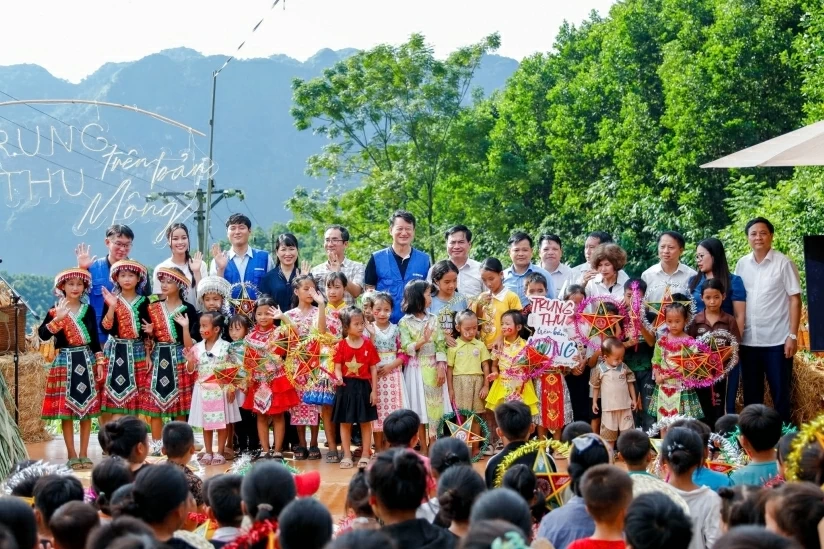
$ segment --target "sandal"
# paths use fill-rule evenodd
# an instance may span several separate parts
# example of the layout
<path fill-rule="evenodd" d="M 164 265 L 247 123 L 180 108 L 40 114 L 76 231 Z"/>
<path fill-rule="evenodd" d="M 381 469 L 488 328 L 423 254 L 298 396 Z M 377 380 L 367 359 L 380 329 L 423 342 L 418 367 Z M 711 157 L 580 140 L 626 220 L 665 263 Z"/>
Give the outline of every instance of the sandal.
<path fill-rule="evenodd" d="M 222 454 L 216 453 L 217 454 L 213 454 L 212 458 L 211 465 L 222 465 L 226 463 L 226 459 L 225 458 Z"/>
<path fill-rule="evenodd" d="M 318 447 L 316 446 L 311 446 L 308 451 L 308 459 L 311 460 L 320 460 L 322 456 L 320 451 Z"/>
<path fill-rule="evenodd" d="M 82 464 L 79 458 L 70 458 L 66 463 L 66 467 L 71 469 L 75 471 L 83 469 L 82 468 Z"/>
<path fill-rule="evenodd" d="M 327 453 L 326 458 L 326 463 L 330 464 L 339 463 L 341 462 L 341 457 L 337 451 L 335 450 L 331 450 Z"/>
<path fill-rule="evenodd" d="M 282 453 L 280 452 L 270 452 L 267 456 L 269 460 L 270 459 L 276 460 L 282 463 L 285 461 Z"/>
<path fill-rule="evenodd" d="M 213 461 L 213 456 L 209 453 L 205 453 L 197 462 L 201 465 L 206 466 L 212 465 Z"/>
<path fill-rule="evenodd" d="M 340 469 L 352 469 L 354 466 L 353 462 L 351 458 L 344 458 L 340 460 L 340 464 L 339 465 Z"/>
<path fill-rule="evenodd" d="M 362 457 L 358 462 L 358 469 L 364 469 L 369 465 L 370 461 L 370 460 L 364 457 Z"/>
<path fill-rule="evenodd" d="M 82 470 L 91 470 L 95 467 L 91 459 L 87 457 L 80 457 L 79 459 L 81 466 Z"/>
<path fill-rule="evenodd" d="M 363 448 L 359 447 L 357 447 L 352 451 L 353 458 L 360 458 L 363 454 Z"/>
<path fill-rule="evenodd" d="M 305 447 L 301 446 L 296 446 L 292 449 L 294 456 L 294 460 L 305 460 L 310 457 L 310 453 Z"/>

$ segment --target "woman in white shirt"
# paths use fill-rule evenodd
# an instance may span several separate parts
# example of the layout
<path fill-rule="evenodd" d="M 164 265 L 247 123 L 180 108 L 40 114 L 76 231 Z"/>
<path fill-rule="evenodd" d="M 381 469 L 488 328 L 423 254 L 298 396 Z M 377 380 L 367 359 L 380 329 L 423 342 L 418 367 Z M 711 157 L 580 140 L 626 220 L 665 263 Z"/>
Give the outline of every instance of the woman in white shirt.
<path fill-rule="evenodd" d="M 192 283 L 189 289 L 185 291 L 184 300 L 195 306 L 198 311 L 202 310 L 198 304 L 196 287 L 199 281 L 207 275 L 206 263 L 202 261 L 202 253 L 198 251 L 194 255 L 190 255 L 189 231 L 184 223 L 174 223 L 166 231 L 167 242 L 173 255 L 156 266 L 153 272 L 152 290 L 153 294 L 161 294 L 160 283 L 156 275 L 160 267 L 178 267 Z"/>
<path fill-rule="evenodd" d="M 627 253 L 617 244 L 610 243 L 597 246 L 590 256 L 590 267 L 599 273 L 586 285 L 586 297 L 609 295 L 622 302 L 624 295 L 624 284 L 628 278 L 622 270 L 627 261 Z"/>

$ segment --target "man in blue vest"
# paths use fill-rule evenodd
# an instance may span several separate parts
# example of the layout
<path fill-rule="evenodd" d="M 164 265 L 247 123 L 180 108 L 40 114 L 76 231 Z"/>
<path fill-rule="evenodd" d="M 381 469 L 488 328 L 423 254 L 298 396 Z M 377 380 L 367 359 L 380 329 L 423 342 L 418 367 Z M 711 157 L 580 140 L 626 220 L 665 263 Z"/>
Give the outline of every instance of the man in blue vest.
<path fill-rule="evenodd" d="M 226 222 L 227 236 L 231 244 L 231 249 L 227 251 L 222 251 L 217 243 L 213 245 L 211 251 L 214 258 L 210 266 L 210 275 L 223 277 L 231 284 L 243 282 L 250 282 L 256 289 L 266 273 L 274 268 L 274 262 L 269 253 L 263 250 L 254 249 L 249 246 L 249 239 L 251 235 L 251 221 L 244 214 L 231 214 Z M 234 298 L 239 297 L 233 294 Z M 254 299 L 256 296 L 250 295 Z"/>
<path fill-rule="evenodd" d="M 102 318 L 104 306 L 103 293 L 103 288 L 113 292 L 113 284 L 110 278 L 110 268 L 116 262 L 128 258 L 134 239 L 134 232 L 126 225 L 115 224 L 106 229 L 105 244 L 108 251 L 106 256 L 99 259 L 95 256 L 91 256 L 91 247 L 82 243 L 75 250 L 78 267 L 90 271 L 92 278 L 92 286 L 90 290 L 89 302 L 95 310 L 100 344 L 107 342 L 108 335 L 103 332 L 100 322 Z M 147 296 L 150 289 L 146 288 L 143 293 Z"/>
<path fill-rule="evenodd" d="M 415 234 L 416 220 L 412 213 L 402 210 L 397 210 L 390 219 L 390 231 L 393 241 L 391 246 L 373 253 L 369 260 L 365 270 L 364 281 L 366 288 L 389 293 L 393 297 L 394 305 L 390 321 L 395 324 L 404 316 L 401 307 L 404 288 L 409 282 L 426 278 L 430 265 L 429 255 L 412 247 Z"/>

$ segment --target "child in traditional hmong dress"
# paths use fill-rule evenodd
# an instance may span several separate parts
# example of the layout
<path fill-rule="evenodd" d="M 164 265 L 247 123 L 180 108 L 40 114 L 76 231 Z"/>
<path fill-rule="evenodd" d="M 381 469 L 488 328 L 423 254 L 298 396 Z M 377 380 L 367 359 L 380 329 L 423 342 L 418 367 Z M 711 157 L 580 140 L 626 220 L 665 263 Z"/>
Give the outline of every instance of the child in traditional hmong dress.
<path fill-rule="evenodd" d="M 400 338 L 400 332 L 397 325 L 391 324 L 390 319 L 394 304 L 391 295 L 384 292 L 372 294 L 371 299 L 374 324 L 367 323 L 367 329 L 380 357 L 377 374 L 377 407 L 378 419 L 372 423 L 376 450 L 380 452 L 389 448 L 384 444 L 383 433 L 383 422 L 390 413 L 401 408 L 408 408 L 409 404 L 406 394 L 402 369 L 405 358 Z"/>
<path fill-rule="evenodd" d="M 435 288 L 431 300 L 429 311 L 437 317 L 444 334 L 447 346 L 452 347 L 456 346 L 455 323 L 455 315 L 468 308 L 467 299 L 457 291 L 459 269 L 450 261 L 445 260 L 438 262 L 433 266 L 431 276 L 432 283 Z"/>
<path fill-rule="evenodd" d="M 446 345 L 444 335 L 439 325 L 437 317 L 427 311 L 431 303 L 431 292 L 429 283 L 422 280 L 411 281 L 405 288 L 402 309 L 405 315 L 398 323 L 401 336 L 401 345 L 409 358 L 404 377 L 410 408 L 418 414 L 421 420 L 420 437 L 422 453 L 427 455 L 429 444 L 438 436 L 437 428 L 444 415 L 452 412 L 446 381 Z M 428 437 L 425 429 L 428 424 Z"/>
<path fill-rule="evenodd" d="M 101 405 L 101 412 L 113 414 L 112 420 L 121 415 L 137 415 L 141 408 L 140 394 L 148 389 L 148 372 L 144 336 L 149 335 L 152 329 L 148 311 L 148 299 L 138 294 L 138 290 L 145 286 L 147 278 L 146 268 L 138 262 L 129 259 L 116 262 L 111 268 L 110 275 L 115 288 L 113 293 L 104 288 L 102 290 L 105 305 L 101 325 L 104 332 L 110 336 L 104 348 L 108 370 Z"/>
<path fill-rule="evenodd" d="M 249 373 L 244 369 L 238 373 L 241 377 L 235 399 L 240 409 L 241 421 L 234 424 L 230 424 L 230 428 L 234 427 L 236 441 L 235 450 L 235 456 L 246 454 L 252 455 L 258 452 L 260 448 L 260 443 L 258 434 L 256 414 L 251 410 L 243 407 L 246 400 L 250 379 Z M 248 316 L 241 314 L 235 314 L 229 318 L 227 331 L 231 339 L 231 343 L 228 353 L 243 353 L 244 340 L 254 327 Z"/>
<path fill-rule="evenodd" d="M 73 469 L 92 469 L 92 462 L 88 456 L 88 447 L 91 429 L 91 418 L 99 416 L 100 406 L 95 377 L 102 378 L 105 359 L 99 344 L 95 310 L 81 300 L 89 291 L 92 281 L 91 274 L 83 269 L 73 268 L 61 272 L 55 277 L 54 291 L 61 299 L 57 305 L 48 311 L 38 331 L 40 338 L 46 340 L 54 336 L 56 355 L 50 366 L 41 417 L 46 420 L 61 420 L 63 436 L 69 458 L 67 466 Z M 80 431 L 80 452 L 75 451 L 73 422 L 79 419 Z"/>
<path fill-rule="evenodd" d="M 497 406 L 505 401 L 519 400 L 529 407 L 534 419 L 538 414 L 538 399 L 531 380 L 525 378 L 526 373 L 523 366 L 517 364 L 516 359 L 526 345 L 526 341 L 519 336 L 525 324 L 521 310 L 511 310 L 504 313 L 501 318 L 501 332 L 504 338 L 503 345 L 500 351 L 493 353 L 493 365 L 490 377 L 493 381 L 486 402 L 487 408 L 494 411 Z"/>
<path fill-rule="evenodd" d="M 224 368 L 230 344 L 221 338 L 225 325 L 225 318 L 217 311 L 207 311 L 201 314 L 199 321 L 199 329 L 202 341 L 196 344 L 191 358 L 195 364 L 189 364 L 190 372 L 197 375 L 192 397 L 192 404 L 188 422 L 193 427 L 203 428 L 204 444 L 204 454 L 198 461 L 203 465 L 222 465 L 226 462 L 224 454 L 228 435 L 228 426 L 241 420 L 235 390 L 238 376 L 231 383 L 227 380 L 217 381 L 215 372 Z M 213 430 L 218 432 L 218 451 L 212 454 Z"/>
<path fill-rule="evenodd" d="M 682 381 L 673 373 L 682 367 L 673 359 L 684 356 L 693 351 L 684 347 L 692 340 L 684 331 L 689 315 L 687 308 L 681 303 L 677 302 L 667 306 L 665 319 L 667 331 L 656 343 L 652 360 L 653 374 L 656 384 L 656 388 L 650 403 L 650 409 L 655 411 L 658 421 L 666 417 L 681 415 L 698 419 L 703 418 L 703 412 L 697 395 L 694 389 L 685 388 Z"/>
<path fill-rule="evenodd" d="M 153 441 L 160 441 L 164 418 L 174 418 L 179 421 L 184 421 L 191 408 L 191 402 L 194 380 L 194 375 L 187 373 L 184 352 L 195 344 L 191 332 L 192 326 L 198 326 L 198 314 L 194 306 L 183 299 L 190 285 L 190 281 L 181 270 L 175 267 L 161 267 L 156 270 L 155 275 L 159 279 L 163 299 L 150 304 L 148 308 L 152 332 L 151 357 L 148 379 L 148 390 L 144 396 L 141 413 L 150 417 Z"/>
<path fill-rule="evenodd" d="M 257 414 L 257 429 L 263 453 L 260 457 L 282 459 L 282 449 L 285 432 L 285 422 L 284 413 L 300 403 L 297 392 L 289 380 L 284 367 L 284 362 L 291 340 L 292 327 L 288 323 L 288 318 L 280 312 L 274 299 L 266 296 L 256 300 L 254 313 L 256 325 L 244 339 L 244 348 L 242 354 L 242 361 L 247 377 L 248 390 L 242 407 Z M 270 447 L 268 434 L 270 421 L 274 427 L 274 450 Z M 274 320 L 281 320 L 283 324 L 276 328 L 274 324 Z"/>
<path fill-rule="evenodd" d="M 298 445 L 294 450 L 295 459 L 320 459 L 320 451 L 318 446 L 319 408 L 323 411 L 324 427 L 329 445 L 329 452 L 326 462 L 338 462 L 335 437 L 335 427 L 331 419 L 331 404 L 333 400 L 333 390 L 329 384 L 311 384 L 308 373 L 303 375 L 296 375 L 296 382 L 303 387 L 298 392 L 301 402 L 290 410 L 291 424 L 298 427 Z M 318 290 L 316 280 L 310 275 L 301 275 L 292 282 L 298 305 L 285 313 L 292 325 L 295 336 L 306 349 L 308 355 L 306 367 L 318 372 L 329 365 L 323 365 L 323 344 L 317 339 L 318 335 L 326 333 L 326 308 L 324 298 Z M 307 449 L 305 429 L 306 425 L 310 427 L 311 440 Z M 317 381 L 322 380 L 321 374 L 317 374 Z"/>

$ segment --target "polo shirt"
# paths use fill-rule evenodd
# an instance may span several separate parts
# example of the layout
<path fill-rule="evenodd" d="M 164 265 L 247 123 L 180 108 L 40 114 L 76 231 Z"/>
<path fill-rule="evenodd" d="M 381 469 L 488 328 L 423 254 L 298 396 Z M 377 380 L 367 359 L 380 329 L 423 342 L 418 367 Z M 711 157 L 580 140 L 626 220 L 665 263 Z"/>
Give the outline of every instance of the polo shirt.
<path fill-rule="evenodd" d="M 725 297 L 720 308 L 725 312 L 734 315 L 734 311 L 733 302 L 746 302 L 746 290 L 743 281 L 740 276 L 731 274 L 729 282 L 726 286 Z M 707 279 L 704 273 L 700 273 L 695 276 L 699 277 L 697 284 L 692 293 L 692 297 L 696 304 L 696 310 L 699 312 L 705 308 L 701 295 L 701 290 L 702 286 Z"/>
<path fill-rule="evenodd" d="M 483 375 L 482 362 L 491 360 L 491 356 L 485 344 L 476 338 L 468 342 L 461 338 L 456 340 L 456 346 L 447 349 L 447 363 L 449 367 L 453 369 L 453 376 L 460 375 Z"/>
<path fill-rule="evenodd" d="M 647 285 L 646 299 L 651 302 L 664 296 L 664 290 L 663 286 L 668 285 L 672 287 L 671 292 L 689 294 L 688 285 L 691 278 L 697 274 L 695 270 L 680 262 L 675 272 L 669 275 L 663 271 L 660 261 L 642 273 L 641 277 Z"/>
<path fill-rule="evenodd" d="M 790 310 L 789 297 L 801 293 L 800 280 L 796 265 L 782 253 L 771 249 L 760 263 L 756 263 L 753 252 L 741 258 L 736 265 L 735 274 L 742 278 L 746 291 L 746 317 L 742 345 L 758 347 L 770 347 L 784 344 L 790 332 Z"/>
<path fill-rule="evenodd" d="M 503 281 L 504 286 L 517 295 L 521 302 L 520 309 L 529 303 L 529 299 L 525 295 L 526 290 L 524 280 L 530 273 L 535 272 L 542 274 L 547 279 L 547 296 L 552 296 L 556 295 L 556 290 L 554 286 L 552 277 L 547 271 L 540 267 L 530 264 L 523 273 L 516 273 L 513 265 L 503 271 L 504 278 Z"/>
<path fill-rule="evenodd" d="M 473 259 L 468 258 L 465 264 L 458 268 L 458 286 L 457 291 L 469 298 L 474 298 L 481 294 L 485 289 L 481 278 L 480 269 L 481 263 Z M 432 282 L 432 268 L 430 268 L 427 277 L 427 281 Z"/>
<path fill-rule="evenodd" d="M 341 272 L 346 276 L 348 282 L 356 284 L 362 288 L 364 284 L 364 278 L 365 268 L 364 264 L 351 260 L 345 257 L 340 268 Z M 326 289 L 324 281 L 331 271 L 327 261 L 312 268 L 310 273 L 315 279 L 322 294 L 326 297 Z M 344 291 L 344 302 L 348 305 L 353 307 L 356 303 L 356 299 L 350 294 L 348 290 Z"/>

